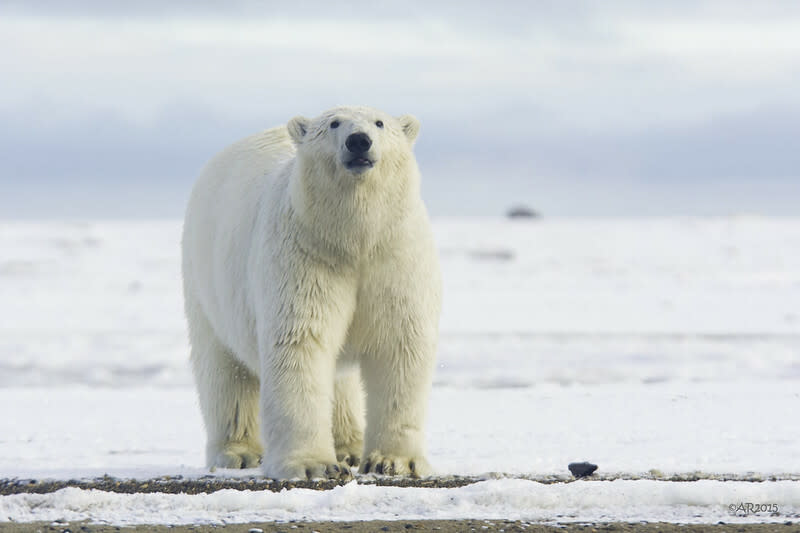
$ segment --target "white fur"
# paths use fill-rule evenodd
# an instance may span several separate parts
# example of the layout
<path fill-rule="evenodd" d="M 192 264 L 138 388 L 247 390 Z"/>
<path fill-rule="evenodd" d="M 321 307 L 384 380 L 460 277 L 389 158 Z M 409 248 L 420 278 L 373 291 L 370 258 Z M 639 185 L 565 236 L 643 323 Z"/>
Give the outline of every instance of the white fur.
<path fill-rule="evenodd" d="M 246 138 L 225 149 L 206 166 L 194 188 L 186 214 L 183 239 L 183 268 L 185 303 L 192 347 L 191 358 L 208 436 L 207 465 L 238 468 L 254 466 L 262 455 L 265 475 L 276 479 L 348 476 L 347 464 L 361 463 L 361 471 L 425 476 L 430 468 L 425 458 L 424 424 L 436 350 L 441 293 L 439 267 L 427 215 L 419 193 L 419 172 L 411 149 L 420 125 L 411 115 L 395 118 L 367 107 L 339 107 L 313 120 L 298 117 L 283 125 Z M 373 140 L 367 156 L 375 163 L 371 169 L 347 170 L 347 135 L 363 131 Z M 364 391 L 366 395 L 366 429 L 364 419 Z"/>

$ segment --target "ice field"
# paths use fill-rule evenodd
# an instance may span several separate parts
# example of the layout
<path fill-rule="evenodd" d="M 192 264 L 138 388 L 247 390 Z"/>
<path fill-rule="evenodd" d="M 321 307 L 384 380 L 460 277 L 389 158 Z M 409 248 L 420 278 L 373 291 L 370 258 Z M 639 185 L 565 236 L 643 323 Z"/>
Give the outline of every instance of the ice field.
<path fill-rule="evenodd" d="M 510 518 L 550 522 L 628 520 L 694 522 L 787 520 L 800 515 L 800 480 L 800 447 L 800 218 L 727 218 L 502 220 L 498 219 L 434 219 L 445 286 L 438 365 L 431 401 L 428 438 L 430 459 L 440 475 L 510 475 L 455 489 L 379 487 L 355 483 L 326 492 L 297 489 L 280 493 L 225 490 L 208 495 L 116 494 L 70 488 L 53 493 L 0 496 L 0 520 L 91 520 L 115 523 L 192 523 L 303 519 Z M 66 479 L 111 476 L 144 479 L 166 476 L 203 477 L 204 434 L 190 374 L 180 288 L 180 221 L 71 223 L 0 223 L 0 478 Z M 592 460 L 603 474 L 683 473 L 784 478 L 762 483 L 708 480 L 682 483 L 650 480 L 582 481 L 547 485 L 520 478 L 567 473 L 568 462 Z M 728 507 L 743 502 L 777 505 L 779 512 L 734 517 Z M 216 471 L 215 476 L 258 475 L 254 471 Z"/>

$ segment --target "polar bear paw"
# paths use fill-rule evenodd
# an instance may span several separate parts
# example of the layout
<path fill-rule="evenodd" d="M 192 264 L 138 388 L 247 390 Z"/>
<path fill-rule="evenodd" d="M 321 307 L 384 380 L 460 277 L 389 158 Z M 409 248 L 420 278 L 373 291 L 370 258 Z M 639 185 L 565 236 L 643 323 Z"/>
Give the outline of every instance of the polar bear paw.
<path fill-rule="evenodd" d="M 361 461 L 361 457 L 363 448 L 363 443 L 359 441 L 344 445 L 340 445 L 336 447 L 336 457 L 338 462 L 345 464 L 351 467 L 358 467 Z"/>
<path fill-rule="evenodd" d="M 392 476 L 408 476 L 414 478 L 419 478 L 426 477 L 432 473 L 432 469 L 427 461 L 424 457 L 408 457 L 389 455 L 385 455 L 379 452 L 374 452 L 369 455 L 360 468 L 360 473 L 366 474 L 371 473 Z"/>
<path fill-rule="evenodd" d="M 217 453 L 213 461 L 212 468 L 244 469 L 257 467 L 261 463 L 262 453 L 260 449 L 248 444 L 237 442 L 232 442 L 224 446 L 222 450 Z"/>
<path fill-rule="evenodd" d="M 330 463 L 326 462 L 309 460 L 310 461 L 297 461 L 279 471 L 277 476 L 269 476 L 277 479 L 306 480 L 320 480 L 331 479 L 343 481 L 349 481 L 353 479 L 353 474 L 349 466 L 345 463 Z"/>

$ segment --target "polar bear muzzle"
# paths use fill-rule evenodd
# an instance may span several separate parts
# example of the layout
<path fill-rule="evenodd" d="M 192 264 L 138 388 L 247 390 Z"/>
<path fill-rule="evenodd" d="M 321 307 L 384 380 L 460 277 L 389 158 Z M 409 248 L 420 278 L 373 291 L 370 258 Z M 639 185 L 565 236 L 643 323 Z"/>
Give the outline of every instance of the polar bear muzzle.
<path fill-rule="evenodd" d="M 372 142 L 368 135 L 364 133 L 353 133 L 347 137 L 345 144 L 349 152 L 356 154 L 362 154 L 366 152 L 370 149 Z"/>
<path fill-rule="evenodd" d="M 346 140 L 345 145 L 351 157 L 345 162 L 345 166 L 349 169 L 357 173 L 363 172 L 370 168 L 374 165 L 374 160 L 370 159 L 367 155 L 372 145 L 372 141 L 366 133 L 358 132 L 349 135 Z"/>

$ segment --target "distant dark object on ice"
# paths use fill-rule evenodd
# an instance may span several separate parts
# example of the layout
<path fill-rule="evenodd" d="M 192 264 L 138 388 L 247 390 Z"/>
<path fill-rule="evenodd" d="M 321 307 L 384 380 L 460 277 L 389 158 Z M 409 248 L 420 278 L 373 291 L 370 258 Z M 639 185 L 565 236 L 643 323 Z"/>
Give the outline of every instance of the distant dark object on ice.
<path fill-rule="evenodd" d="M 506 216 L 511 219 L 533 219 L 540 218 L 540 214 L 528 207 L 523 205 L 519 205 L 513 207 L 508 210 Z"/>
<path fill-rule="evenodd" d="M 586 462 L 579 462 L 575 463 L 569 463 L 568 468 L 573 475 L 578 478 L 589 476 L 593 474 L 597 470 L 598 466 L 594 464 Z"/>

